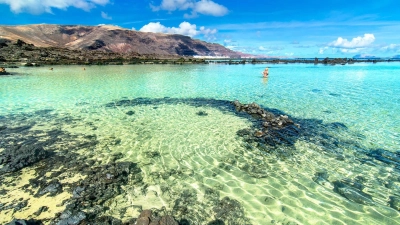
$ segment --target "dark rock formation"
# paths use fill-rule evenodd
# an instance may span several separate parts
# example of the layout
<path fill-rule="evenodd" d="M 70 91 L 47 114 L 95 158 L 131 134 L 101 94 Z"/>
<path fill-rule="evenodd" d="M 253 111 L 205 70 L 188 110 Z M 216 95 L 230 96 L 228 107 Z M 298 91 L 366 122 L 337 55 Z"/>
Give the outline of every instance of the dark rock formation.
<path fill-rule="evenodd" d="M 66 210 L 61 214 L 57 223 L 54 224 L 59 225 L 77 225 L 86 218 L 86 214 L 84 212 L 80 211 L 72 211 Z"/>
<path fill-rule="evenodd" d="M 101 48 L 107 45 L 103 42 L 105 41 L 99 40 L 95 40 L 94 43 L 89 46 L 83 48 L 83 49 L 92 50 L 96 50 Z"/>
<path fill-rule="evenodd" d="M 47 206 L 43 206 L 39 208 L 39 210 L 34 213 L 35 216 L 39 216 L 42 212 L 46 212 L 48 209 L 48 207 Z"/>
<path fill-rule="evenodd" d="M 135 114 L 135 112 L 133 111 L 129 111 L 125 113 L 130 116 Z"/>
<path fill-rule="evenodd" d="M 399 211 L 400 211 L 400 197 L 394 196 L 390 196 L 389 199 L 390 199 L 389 203 L 390 207 Z"/>
<path fill-rule="evenodd" d="M 204 111 L 200 111 L 196 113 L 198 116 L 207 116 L 208 114 L 208 113 Z"/>
<path fill-rule="evenodd" d="M 272 113 L 261 108 L 258 104 L 254 103 L 248 104 L 242 104 L 238 101 L 234 101 L 233 104 L 238 112 L 245 112 L 253 117 L 259 121 L 252 131 L 247 129 L 238 131 L 238 135 L 245 137 L 246 140 L 251 142 L 256 141 L 261 145 L 266 144 L 270 146 L 283 145 L 293 145 L 295 141 L 299 136 L 300 130 L 299 131 L 300 125 L 295 123 L 286 115 L 281 115 L 277 116 Z"/>
<path fill-rule="evenodd" d="M 177 221 L 171 216 L 169 215 L 161 216 L 161 217 L 156 214 L 155 214 L 150 210 L 143 210 L 140 215 L 135 224 L 138 225 L 179 225 Z"/>
<path fill-rule="evenodd" d="M 337 181 L 333 182 L 334 186 L 334 191 L 338 193 L 349 200 L 360 204 L 367 205 L 375 205 L 376 203 L 372 200 L 371 196 L 363 192 L 362 191 L 362 187 L 357 187 L 357 185 L 346 183 L 348 182 L 340 181 Z"/>
<path fill-rule="evenodd" d="M 387 164 L 395 166 L 395 168 L 400 169 L 400 151 L 394 152 L 389 151 L 382 149 L 375 149 L 377 150 L 373 150 L 367 153 L 367 155 L 372 157 L 378 160 Z"/>
<path fill-rule="evenodd" d="M 62 192 L 62 184 L 57 180 L 53 180 L 48 183 L 44 183 L 46 184 L 39 185 L 40 187 L 38 191 L 35 196 L 36 197 L 38 197 L 48 194 L 48 196 L 54 196 Z M 33 187 L 37 186 L 36 184 L 32 184 Z M 34 181 L 30 182 L 33 183 Z"/>
<path fill-rule="evenodd" d="M 11 202 L 11 203 L 3 205 L 0 204 L 0 211 L 12 209 L 15 212 L 20 210 L 24 208 L 28 205 L 28 200 L 25 200 L 21 199 L 17 201 L 17 200 Z"/>
<path fill-rule="evenodd" d="M 3 47 L 8 46 L 8 45 L 11 41 L 7 39 L 0 38 L 0 49 Z"/>
<path fill-rule="evenodd" d="M 29 220 L 15 219 L 14 220 L 4 225 L 42 225 L 44 224 L 40 221 L 32 219 Z"/>
<path fill-rule="evenodd" d="M 39 143 L 32 143 L 31 145 L 27 144 L 18 144 L 11 146 L 0 153 L 0 165 L 4 165 L 0 170 L 0 174 L 19 170 L 27 166 L 29 166 L 37 162 L 50 156 L 50 152 L 43 149 L 43 144 Z M 13 128 L 19 130 L 29 129 L 26 127 L 22 127 L 18 128 Z"/>
<path fill-rule="evenodd" d="M 217 206 L 214 207 L 213 212 L 214 210 L 216 220 L 223 221 L 227 224 L 247 224 L 246 221 L 241 221 L 241 218 L 244 218 L 244 210 L 238 201 L 228 198 L 230 197 L 225 197 L 219 202 Z"/>

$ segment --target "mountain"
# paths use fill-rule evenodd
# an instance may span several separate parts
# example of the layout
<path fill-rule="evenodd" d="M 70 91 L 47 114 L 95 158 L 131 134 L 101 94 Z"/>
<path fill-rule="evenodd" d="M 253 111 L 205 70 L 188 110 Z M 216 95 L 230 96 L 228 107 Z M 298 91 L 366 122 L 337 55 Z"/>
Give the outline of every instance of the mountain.
<path fill-rule="evenodd" d="M 400 59 L 400 55 L 396 55 L 391 58 L 395 59 Z"/>
<path fill-rule="evenodd" d="M 353 55 L 353 59 L 378 59 L 379 57 L 374 56 L 370 55 L 362 54 L 358 54 L 354 56 Z"/>
<path fill-rule="evenodd" d="M 196 55 L 203 56 L 227 56 L 232 57 L 249 56 L 246 54 L 236 52 L 226 48 L 221 45 L 190 38 L 191 37 L 175 34 L 167 34 L 142 32 L 120 28 L 121 27 L 103 25 L 103 26 L 58 25 L 57 25 L 28 25 L 24 26 L 0 26 L 0 39 L 7 39 L 13 41 L 22 40 L 27 43 L 30 43 L 38 47 L 52 47 L 67 48 L 73 50 L 98 50 L 107 52 L 122 53 L 157 54 L 158 55 L 173 55 L 192 56 Z"/>

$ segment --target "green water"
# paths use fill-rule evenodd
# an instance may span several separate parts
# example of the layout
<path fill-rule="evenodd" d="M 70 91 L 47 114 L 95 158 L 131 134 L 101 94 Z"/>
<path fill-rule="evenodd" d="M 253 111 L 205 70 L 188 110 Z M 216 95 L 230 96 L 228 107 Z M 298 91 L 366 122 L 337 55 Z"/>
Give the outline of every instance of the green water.
<path fill-rule="evenodd" d="M 58 128 L 75 135 L 94 135 L 99 142 L 90 154 L 100 164 L 106 164 L 114 153 L 122 153 L 123 157 L 118 160 L 136 162 L 142 170 L 144 185 L 127 184 L 123 193 L 105 203 L 110 209 L 101 213 L 124 220 L 138 216 L 137 206 L 159 209 L 163 207 L 178 219 L 187 219 L 193 224 L 206 224 L 216 219 L 215 211 L 216 199 L 227 197 L 240 203 L 240 213 L 225 219 L 226 224 L 400 224 L 399 202 L 400 178 L 399 168 L 400 124 L 400 64 L 396 63 L 382 64 L 359 64 L 343 66 L 318 66 L 298 64 L 288 65 L 271 65 L 269 79 L 262 78 L 263 65 L 199 65 L 177 66 L 168 65 L 92 66 L 85 69 L 77 66 L 58 66 L 52 71 L 47 68 L 30 68 L 8 69 L 18 75 L 0 77 L 0 114 L 5 122 L 12 114 L 27 117 L 22 120 L 9 122 L 15 126 L 34 122 L 36 130 Z M 267 146 L 267 150 L 246 141 L 236 132 L 251 127 L 254 121 L 218 107 L 220 100 L 232 101 L 237 100 L 243 103 L 255 102 L 278 114 L 286 114 L 300 124 L 305 131 L 292 145 L 275 147 Z M 388 163 L 372 155 L 378 148 L 391 153 L 396 157 Z M 11 212 L 3 211 L 0 215 L 2 224 L 12 219 Z M 362 202 L 350 196 L 355 190 L 367 197 Z M 8 200 L 2 199 L 0 204 L 18 198 L 15 193 L 7 191 Z M 49 117 L 33 114 L 41 110 L 49 110 Z M 270 151 L 287 151 L 291 154 L 285 157 Z M 177 201 L 184 198 L 185 214 Z M 324 173 L 330 175 L 319 180 L 317 175 Z M 87 149 L 82 149 L 79 154 L 89 154 Z M 339 181 L 347 187 L 334 186 Z M 17 215 L 32 216 L 22 211 Z M 119 213 L 121 208 L 127 209 L 125 214 Z M 10 190 L 8 186 L 2 185 L 3 190 Z M 139 98 L 143 100 L 135 102 L 129 101 Z M 74 122 L 65 122 L 68 117 Z"/>

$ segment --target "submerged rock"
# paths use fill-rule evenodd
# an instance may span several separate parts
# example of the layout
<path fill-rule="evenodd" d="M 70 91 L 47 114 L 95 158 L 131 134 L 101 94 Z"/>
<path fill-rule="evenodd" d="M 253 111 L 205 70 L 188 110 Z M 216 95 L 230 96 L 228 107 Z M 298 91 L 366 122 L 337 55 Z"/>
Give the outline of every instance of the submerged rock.
<path fill-rule="evenodd" d="M 0 211 L 12 209 L 14 212 L 17 211 L 18 211 L 24 208 L 28 205 L 28 200 L 24 200 L 21 198 L 22 199 L 12 201 L 10 204 L 0 204 Z"/>
<path fill-rule="evenodd" d="M 42 212 L 46 212 L 49 208 L 47 206 L 43 206 L 38 209 L 40 210 L 37 210 L 34 214 L 35 216 L 39 216 Z"/>
<path fill-rule="evenodd" d="M 390 199 L 389 203 L 390 207 L 396 210 L 400 211 L 400 197 L 392 196 L 390 196 L 389 199 Z"/>
<path fill-rule="evenodd" d="M 178 223 L 172 216 L 169 215 L 165 216 L 161 217 L 161 218 L 158 224 L 161 225 L 179 225 Z M 156 225 L 155 223 L 154 225 Z"/>
<path fill-rule="evenodd" d="M 313 181 L 320 185 L 325 186 L 326 183 L 329 183 L 328 179 L 329 177 L 328 172 L 325 170 L 324 170 L 320 172 L 316 172 L 313 178 Z"/>
<path fill-rule="evenodd" d="M 208 114 L 208 113 L 204 111 L 200 111 L 196 113 L 198 116 L 207 116 Z"/>
<path fill-rule="evenodd" d="M 135 112 L 133 111 L 129 111 L 125 113 L 130 116 L 135 114 Z"/>
<path fill-rule="evenodd" d="M 43 225 L 43 223 L 41 221 L 32 219 L 28 220 L 18 219 L 14 219 L 14 220 L 4 225 Z"/>
<path fill-rule="evenodd" d="M 59 225 L 77 225 L 86 218 L 86 214 L 84 212 L 80 211 L 71 211 L 67 210 L 63 212 L 59 218 L 58 222 L 52 224 Z"/>
<path fill-rule="evenodd" d="M 73 196 L 71 197 L 76 198 L 80 198 L 84 196 L 84 193 L 85 187 L 81 187 L 80 186 L 76 187 L 73 191 Z"/>
<path fill-rule="evenodd" d="M 377 149 L 373 150 L 366 154 L 371 157 L 372 157 L 377 160 L 383 162 L 387 164 L 393 165 L 399 169 L 400 169 L 400 152 L 393 152 L 382 149 Z"/>
<path fill-rule="evenodd" d="M 139 218 L 136 221 L 135 225 L 179 225 L 179 224 L 173 217 L 169 215 L 159 216 L 151 210 L 143 210 L 140 214 Z"/>
<path fill-rule="evenodd" d="M 239 202 L 233 199 L 228 198 L 230 197 L 226 197 L 221 200 L 220 201 L 213 209 L 215 219 L 218 220 L 225 222 L 225 224 L 246 224 L 250 221 L 246 221 L 245 216 L 244 210 Z"/>
<path fill-rule="evenodd" d="M 50 197 L 51 196 L 54 196 L 62 192 L 62 185 L 58 180 L 54 180 L 47 184 L 45 184 L 41 187 L 40 188 L 37 193 L 36 196 L 42 196 L 48 193 Z"/>
<path fill-rule="evenodd" d="M 16 145 L 6 149 L 0 153 L 0 165 L 4 165 L 0 170 L 0 174 L 10 172 L 17 171 L 25 167 L 29 166 L 50 156 L 52 154 L 44 149 L 42 144 L 38 143 L 39 144 L 25 145 Z"/>
<path fill-rule="evenodd" d="M 335 181 L 334 183 L 333 181 L 334 187 L 334 191 L 338 193 L 349 200 L 360 204 L 367 205 L 375 205 L 375 203 L 372 199 L 371 196 L 365 193 L 358 189 L 345 184 L 344 183 L 339 181 Z"/>
<path fill-rule="evenodd" d="M 120 220 L 110 216 L 98 216 L 108 211 L 109 203 L 116 197 L 126 193 L 125 184 L 135 188 L 149 185 L 143 183 L 141 170 L 136 163 L 123 162 L 124 154 L 111 155 L 108 161 L 99 162 L 93 159 L 91 155 L 83 156 L 77 154 L 78 149 L 93 149 L 98 144 L 96 135 L 86 134 L 82 136 L 86 141 L 77 141 L 77 136 L 67 135 L 62 131 L 56 130 L 47 132 L 58 146 L 65 146 L 65 148 L 43 159 L 36 171 L 39 175 L 36 179 L 34 192 L 38 195 L 51 195 L 56 194 L 63 190 L 71 193 L 72 197 L 61 204 L 67 207 L 63 213 L 52 219 L 52 224 L 123 224 Z M 290 118 L 277 111 L 264 109 L 254 103 L 245 106 L 235 101 L 233 105 L 242 111 L 236 112 L 231 104 L 226 105 L 226 101 L 197 100 L 177 100 L 195 106 L 210 105 L 242 117 L 248 118 L 253 123 L 253 127 L 236 132 L 247 142 L 243 144 L 250 151 L 254 149 L 261 150 L 263 154 L 275 153 L 283 158 L 291 155 L 296 149 L 294 144 L 297 139 L 305 137 L 315 137 L 314 132 L 309 132 L 305 126 L 300 128 Z M 206 191 L 203 203 L 199 202 L 196 191 L 190 190 L 185 190 L 174 196 L 173 208 L 168 216 L 164 213 L 155 214 L 156 208 L 151 213 L 143 211 L 136 224 L 150 224 L 154 225 L 167 224 L 182 224 L 206 224 L 210 219 L 215 219 L 208 224 L 248 224 L 249 220 L 245 216 L 244 210 L 238 201 L 230 198 L 219 199 L 218 191 Z M 370 196 L 362 192 L 363 185 L 362 178 L 352 181 L 340 181 L 335 186 L 336 192 L 351 201 L 363 204 L 374 204 Z M 227 159 L 225 163 L 221 163 L 222 169 L 230 170 L 235 167 L 258 179 L 267 177 L 267 163 L 253 161 L 244 163 L 237 159 Z M 79 174 L 85 177 L 72 183 L 60 183 L 59 175 L 64 173 L 55 170 L 59 169 L 59 165 L 63 165 L 71 175 Z M 152 100 L 143 99 L 141 100 L 124 100 L 117 103 L 128 106 L 139 104 L 154 104 Z M 327 182 L 329 174 L 325 171 L 315 173 L 314 181 L 320 184 Z M 175 170 L 169 170 L 158 175 L 166 181 L 173 173 L 177 178 L 183 173 Z M 14 132 L 22 132 L 24 136 L 31 134 L 29 126 L 12 128 Z M 160 157 L 160 153 L 156 151 L 147 151 L 144 156 L 151 158 Z M 175 99 L 156 99 L 155 104 L 175 103 Z M 106 141 L 109 145 L 118 145 L 121 140 L 113 137 Z M 37 140 L 27 138 L 22 140 L 28 145 L 36 146 Z M 0 127 L 0 134 L 12 131 L 8 124 Z M 168 185 L 162 182 L 161 186 L 163 194 L 171 193 Z M 390 203 L 393 209 L 399 206 L 398 199 L 393 198 Z M 52 142 L 48 142 L 44 148 L 50 152 L 54 151 Z M 5 149 L 0 155 L 1 163 L 8 164 L 8 158 L 4 158 Z M 320 136 L 329 141 L 330 135 L 316 133 Z M 149 191 L 144 187 L 142 192 Z M 43 175 L 47 173 L 52 173 L 48 176 Z M 119 212 L 121 216 L 125 213 L 126 209 L 123 213 Z M 55 139 L 61 136 L 60 141 Z"/>
<path fill-rule="evenodd" d="M 272 146 L 279 145 L 293 145 L 297 139 L 299 135 L 299 125 L 294 123 L 287 115 L 282 115 L 276 116 L 271 112 L 269 112 L 262 108 L 256 103 L 246 104 L 242 104 L 238 101 L 234 101 L 232 104 L 234 105 L 237 111 L 246 113 L 259 120 L 258 124 L 262 124 L 254 127 L 254 131 L 248 130 L 241 130 L 236 133 L 240 136 L 245 137 L 246 140 L 251 142 L 253 141 Z M 254 138 L 249 136 L 252 132 L 254 137 Z"/>

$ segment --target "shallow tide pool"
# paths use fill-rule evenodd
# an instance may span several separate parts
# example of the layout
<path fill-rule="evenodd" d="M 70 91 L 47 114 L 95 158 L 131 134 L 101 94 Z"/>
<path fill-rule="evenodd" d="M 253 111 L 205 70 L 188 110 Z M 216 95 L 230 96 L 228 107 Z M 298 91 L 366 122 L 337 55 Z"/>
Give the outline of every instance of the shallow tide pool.
<path fill-rule="evenodd" d="M 81 215 L 109 216 L 125 222 L 138 217 L 142 209 L 152 209 L 160 214 L 171 215 L 182 224 L 400 224 L 400 63 L 384 63 L 372 64 L 360 63 L 346 66 L 331 66 L 300 64 L 283 64 L 269 65 L 270 76 L 264 79 L 261 73 L 266 65 L 151 65 L 95 66 L 55 66 L 53 71 L 45 67 L 7 69 L 15 75 L 0 77 L 0 192 L 4 197 L 0 198 L 0 224 L 10 222 L 13 218 L 42 220 L 46 224 L 62 224 L 62 215 L 67 211 Z M 244 104 L 255 103 L 276 115 L 287 115 L 298 126 L 297 133 L 279 133 L 271 143 L 260 142 L 252 133 L 260 123 L 258 119 L 237 111 L 231 103 L 236 100 Z M 250 129 L 250 135 L 242 134 Z"/>

